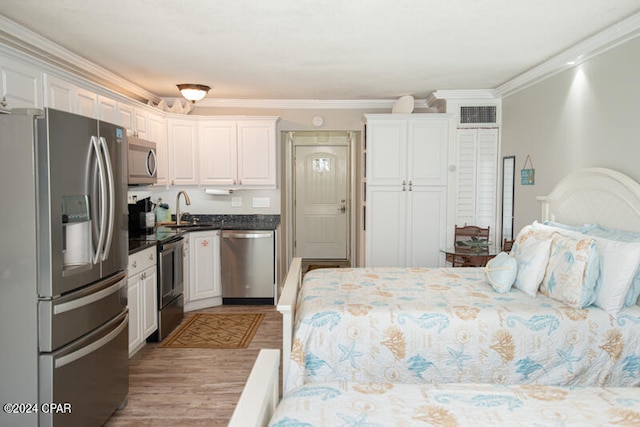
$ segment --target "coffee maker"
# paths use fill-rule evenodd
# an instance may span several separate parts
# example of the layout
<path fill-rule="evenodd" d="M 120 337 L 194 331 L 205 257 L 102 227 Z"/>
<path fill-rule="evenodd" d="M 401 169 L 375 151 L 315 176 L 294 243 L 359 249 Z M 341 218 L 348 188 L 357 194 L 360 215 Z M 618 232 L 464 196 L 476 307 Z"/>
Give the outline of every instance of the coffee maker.
<path fill-rule="evenodd" d="M 129 231 L 131 235 L 144 235 L 153 234 L 155 230 L 155 204 L 151 202 L 150 196 L 128 205 L 129 217 Z"/>

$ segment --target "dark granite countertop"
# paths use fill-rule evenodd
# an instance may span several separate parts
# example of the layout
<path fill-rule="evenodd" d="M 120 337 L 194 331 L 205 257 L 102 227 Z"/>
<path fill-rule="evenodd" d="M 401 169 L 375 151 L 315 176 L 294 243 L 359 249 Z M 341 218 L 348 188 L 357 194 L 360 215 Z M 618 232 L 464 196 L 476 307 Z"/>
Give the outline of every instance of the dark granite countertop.
<path fill-rule="evenodd" d="M 145 235 L 129 235 L 129 255 L 145 249 L 158 243 L 181 235 L 190 232 L 221 229 L 222 230 L 274 230 L 280 225 L 280 215 L 211 215 L 201 214 L 199 215 L 183 215 L 182 220 L 183 226 L 177 228 L 173 227 L 160 226 L 156 227 L 154 233 Z"/>

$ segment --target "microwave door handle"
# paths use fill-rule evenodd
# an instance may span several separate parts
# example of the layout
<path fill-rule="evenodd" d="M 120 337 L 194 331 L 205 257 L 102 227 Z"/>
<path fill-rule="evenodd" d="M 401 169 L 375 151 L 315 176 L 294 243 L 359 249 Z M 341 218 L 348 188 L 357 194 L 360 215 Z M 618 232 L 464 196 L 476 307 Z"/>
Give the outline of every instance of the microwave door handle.
<path fill-rule="evenodd" d="M 155 150 L 151 149 L 148 151 L 147 158 L 147 171 L 150 177 L 151 176 L 155 176 L 157 168 L 157 159 L 156 155 Z"/>
<path fill-rule="evenodd" d="M 104 164 L 98 145 L 98 140 L 96 136 L 91 136 L 91 144 L 97 159 L 99 180 L 100 206 L 100 223 L 98 224 L 99 230 L 98 242 L 97 243 L 93 263 L 97 264 L 100 258 L 102 249 L 104 244 L 105 234 L 106 210 L 106 192 Z"/>
<path fill-rule="evenodd" d="M 114 207 L 115 200 L 114 177 L 113 169 L 105 137 L 100 137 L 99 140 L 100 145 L 104 158 L 106 169 L 106 176 L 108 184 L 108 209 L 107 228 L 106 237 L 104 242 L 104 246 L 102 250 L 102 261 L 106 260 L 109 254 L 113 237 L 115 206 Z"/>

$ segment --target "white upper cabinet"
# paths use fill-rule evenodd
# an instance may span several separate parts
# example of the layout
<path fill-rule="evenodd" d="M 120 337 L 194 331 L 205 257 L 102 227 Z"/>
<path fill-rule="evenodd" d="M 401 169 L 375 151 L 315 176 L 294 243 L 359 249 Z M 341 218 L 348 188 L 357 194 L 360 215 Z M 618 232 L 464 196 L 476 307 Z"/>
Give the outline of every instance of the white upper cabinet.
<path fill-rule="evenodd" d="M 187 118 L 183 119 L 169 118 L 168 123 L 169 172 L 169 180 L 171 185 L 194 185 L 198 184 L 198 169 L 197 164 L 198 142 L 198 125 L 197 121 Z"/>
<path fill-rule="evenodd" d="M 250 188 L 276 188 L 276 126 L 277 118 L 252 119 L 211 119 L 207 118 L 200 121 L 199 136 L 200 162 L 200 184 L 205 185 Z"/>
<path fill-rule="evenodd" d="M 167 121 L 163 114 L 155 114 L 149 111 L 148 120 L 148 132 L 147 139 L 156 143 L 157 167 L 157 181 L 156 185 L 167 185 L 169 181 L 168 178 L 168 169 L 169 165 L 168 158 L 167 135 Z"/>
<path fill-rule="evenodd" d="M 75 86 L 67 81 L 48 74 L 44 76 L 45 82 L 45 103 L 47 107 L 63 111 L 74 112 L 75 100 Z"/>
<path fill-rule="evenodd" d="M 144 139 L 148 139 L 149 127 L 149 119 L 148 110 L 140 108 L 135 108 L 134 113 L 134 123 L 135 135 L 140 138 Z"/>
<path fill-rule="evenodd" d="M 238 185 L 247 186 L 263 186 L 276 187 L 276 147 L 275 142 L 276 124 L 276 120 L 247 120 L 238 122 L 238 138 L 237 142 L 238 164 Z"/>
<path fill-rule="evenodd" d="M 406 185 L 447 185 L 447 157 L 449 118 L 438 115 L 432 114 L 425 117 L 396 118 L 391 115 L 367 115 L 367 179 L 368 185 Z"/>
<path fill-rule="evenodd" d="M 135 136 L 144 139 L 148 139 L 149 125 L 149 114 L 146 108 L 138 108 L 129 104 L 119 103 L 119 119 L 118 124 L 127 129 L 128 135 Z"/>
<path fill-rule="evenodd" d="M 118 104 L 116 100 L 109 98 L 105 96 L 99 95 L 98 98 L 98 118 L 103 121 L 114 124 L 118 124 L 119 117 L 118 116 Z"/>
<path fill-rule="evenodd" d="M 408 167 L 407 176 L 412 185 L 442 186 L 447 184 L 447 160 L 449 119 L 440 117 L 430 117 L 425 120 L 408 121 Z"/>
<path fill-rule="evenodd" d="M 95 93 L 86 89 L 76 87 L 75 94 L 75 113 L 87 117 L 98 118 L 99 114 L 98 107 L 98 95 Z"/>
<path fill-rule="evenodd" d="M 200 169 L 200 183 L 207 185 L 234 186 L 237 182 L 237 128 L 236 121 L 232 120 L 217 120 L 213 121 L 207 120 L 200 123 L 199 129 Z"/>
<path fill-rule="evenodd" d="M 105 97 L 103 101 L 103 105 L 99 105 L 99 98 L 98 94 L 90 90 L 78 86 L 71 82 L 50 74 L 46 74 L 44 79 L 45 81 L 45 105 L 48 107 L 81 115 L 93 118 L 100 118 L 101 114 L 101 107 L 104 107 L 106 115 L 111 117 L 112 120 L 117 120 L 117 115 L 115 115 L 113 109 L 116 102 Z"/>
<path fill-rule="evenodd" d="M 30 107 L 43 108 L 42 80 L 42 72 L 31 65 L 0 56 L 0 109 L 10 110 L 14 108 L 25 108 Z"/>
<path fill-rule="evenodd" d="M 407 149 L 407 120 L 383 120 L 369 119 L 367 123 L 366 141 L 367 147 L 367 163 L 366 168 L 368 185 L 398 185 L 404 180 L 406 185 L 407 173 L 407 161 L 406 157 Z"/>

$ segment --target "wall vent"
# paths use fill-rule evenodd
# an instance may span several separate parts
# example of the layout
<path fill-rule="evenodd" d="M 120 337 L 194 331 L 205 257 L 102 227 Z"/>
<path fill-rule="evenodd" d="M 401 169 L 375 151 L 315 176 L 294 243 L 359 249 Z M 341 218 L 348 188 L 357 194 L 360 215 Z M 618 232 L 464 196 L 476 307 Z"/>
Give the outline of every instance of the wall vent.
<path fill-rule="evenodd" d="M 460 124 L 497 124 L 497 106 L 493 105 L 487 106 L 460 106 Z"/>

